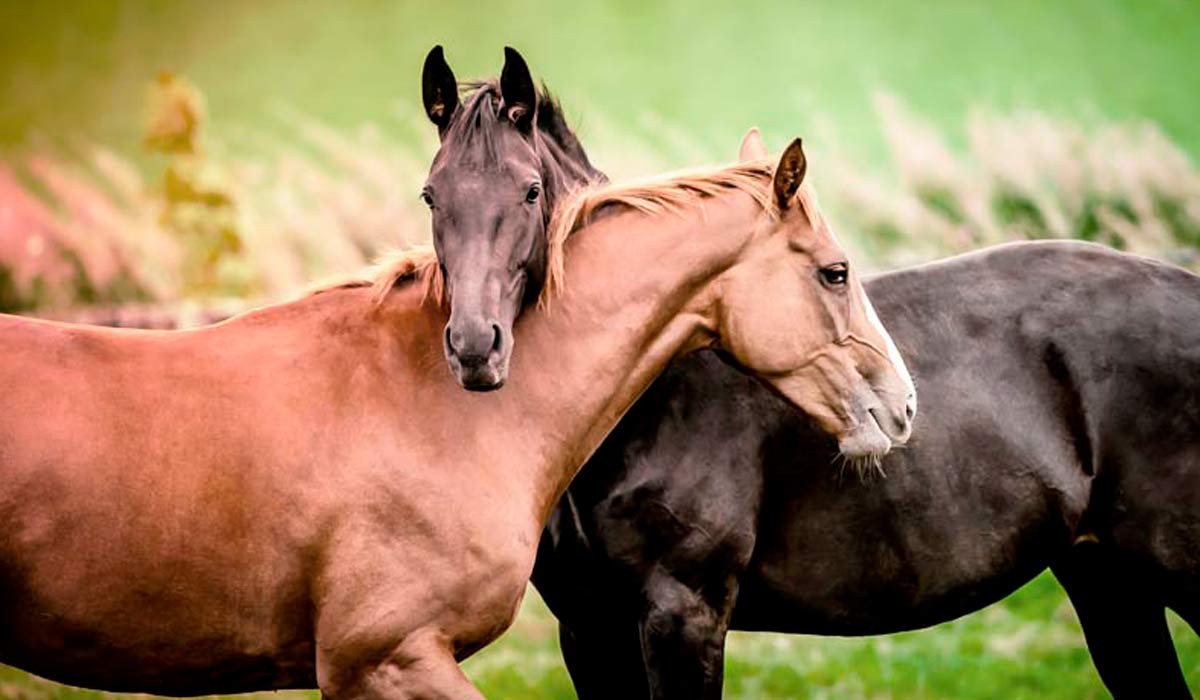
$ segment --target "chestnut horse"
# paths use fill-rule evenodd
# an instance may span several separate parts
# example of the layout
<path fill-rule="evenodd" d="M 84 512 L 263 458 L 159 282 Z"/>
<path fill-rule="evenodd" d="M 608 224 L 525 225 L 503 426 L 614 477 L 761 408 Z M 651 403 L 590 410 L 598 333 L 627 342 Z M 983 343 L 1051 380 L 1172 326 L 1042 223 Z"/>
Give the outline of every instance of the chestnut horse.
<path fill-rule="evenodd" d="M 800 184 L 807 164 L 797 139 L 774 168 L 762 161 L 645 185 L 584 192 L 566 203 L 549 236 L 548 280 L 560 294 L 548 310 L 527 313 L 516 327 L 523 349 L 512 356 L 512 387 L 489 395 L 463 392 L 444 370 L 441 338 L 446 316 L 440 305 L 427 303 L 433 260 L 401 258 L 371 285 L 349 284 L 193 331 L 163 332 L 91 328 L 9 317 L 0 320 L 0 661 L 62 682 L 110 690 L 188 695 L 318 686 L 327 697 L 480 698 L 455 663 L 491 641 L 512 622 L 531 570 L 540 532 L 571 478 L 620 417 L 673 357 L 693 349 L 717 345 L 844 443 L 861 447 L 886 430 L 889 444 L 907 439 L 909 386 L 885 350 L 890 341 L 871 320 L 861 285 Z"/>

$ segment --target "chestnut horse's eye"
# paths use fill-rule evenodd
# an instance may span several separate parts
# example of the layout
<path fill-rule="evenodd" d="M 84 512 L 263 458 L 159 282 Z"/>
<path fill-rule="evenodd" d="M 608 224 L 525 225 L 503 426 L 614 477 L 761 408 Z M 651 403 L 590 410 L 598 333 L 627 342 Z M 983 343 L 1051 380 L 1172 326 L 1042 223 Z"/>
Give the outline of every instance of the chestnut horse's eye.
<path fill-rule="evenodd" d="M 848 267 L 846 263 L 838 263 L 820 269 L 820 275 L 823 282 L 829 286 L 841 286 L 846 284 L 848 280 Z"/>
<path fill-rule="evenodd" d="M 430 193 L 426 190 L 421 192 L 420 196 L 421 200 L 425 203 L 428 208 L 433 209 L 434 207 L 434 201 Z"/>
<path fill-rule="evenodd" d="M 537 201 L 540 195 L 541 191 L 540 185 L 536 184 L 531 185 L 526 195 L 525 201 L 528 203 L 533 203 Z"/>

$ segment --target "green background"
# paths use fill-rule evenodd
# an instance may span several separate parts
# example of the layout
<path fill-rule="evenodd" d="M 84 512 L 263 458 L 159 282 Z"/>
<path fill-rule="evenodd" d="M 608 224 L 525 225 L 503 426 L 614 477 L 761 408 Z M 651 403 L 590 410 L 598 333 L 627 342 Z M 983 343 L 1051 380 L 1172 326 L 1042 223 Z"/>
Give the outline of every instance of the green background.
<path fill-rule="evenodd" d="M 830 2 L 697 0 L 588 2 L 331 2 L 264 0 L 253 2 L 97 2 L 7 2 L 0 5 L 0 144 L 9 149 L 36 136 L 54 140 L 83 134 L 132 150 L 139 132 L 138 115 L 145 84 L 163 67 L 187 74 L 207 95 L 215 133 L 272 123 L 281 112 L 296 109 L 336 125 L 350 126 L 388 114 L 396 103 L 419 109 L 419 66 L 430 46 L 442 42 L 459 77 L 497 74 L 505 44 L 521 49 L 537 76 L 560 94 L 587 134 L 588 114 L 601 114 L 623 126 L 653 131 L 652 114 L 688 134 L 708 158 L 725 160 L 747 126 L 757 123 L 776 144 L 804 131 L 816 115 L 826 116 L 870 154 L 880 148 L 869 99 L 874 90 L 889 90 L 950 128 L 972 107 L 1032 107 L 1084 118 L 1151 119 L 1194 155 L 1200 152 L 1200 77 L 1196 53 L 1200 32 L 1200 3 L 1181 1 L 1085 0 L 978 2 L 939 0 L 910 3 L 845 0 Z"/>

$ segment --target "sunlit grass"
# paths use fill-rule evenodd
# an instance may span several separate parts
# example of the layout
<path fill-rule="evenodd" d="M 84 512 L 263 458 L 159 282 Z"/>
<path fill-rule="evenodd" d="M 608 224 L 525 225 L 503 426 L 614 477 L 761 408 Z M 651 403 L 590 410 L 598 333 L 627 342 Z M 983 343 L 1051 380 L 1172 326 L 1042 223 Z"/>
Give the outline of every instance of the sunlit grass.
<path fill-rule="evenodd" d="M 727 644 L 725 697 L 737 700 L 808 698 L 847 700 L 908 699 L 1023 700 L 1062 698 L 1109 698 L 1093 668 L 1075 615 L 1059 585 L 1046 573 L 1004 601 L 972 615 L 927 630 L 884 636 L 852 639 L 793 635 L 732 633 Z M 535 598 L 527 603 L 518 624 L 496 644 L 467 662 L 466 669 L 489 697 L 573 699 L 555 650 L 553 665 L 544 662 L 544 649 L 556 649 L 555 639 L 545 626 L 552 617 Z M 1172 614 L 1172 632 L 1191 688 L 1200 688 L 1200 638 Z"/>

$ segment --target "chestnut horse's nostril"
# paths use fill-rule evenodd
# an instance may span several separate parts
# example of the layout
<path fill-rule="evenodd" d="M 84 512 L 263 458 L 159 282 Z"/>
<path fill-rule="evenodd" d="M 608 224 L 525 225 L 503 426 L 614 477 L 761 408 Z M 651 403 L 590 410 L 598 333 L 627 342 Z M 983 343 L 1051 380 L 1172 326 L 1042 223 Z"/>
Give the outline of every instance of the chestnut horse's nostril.
<path fill-rule="evenodd" d="M 500 351 L 502 343 L 502 331 L 498 324 L 492 322 L 493 338 L 493 342 L 490 350 L 494 353 L 498 353 Z"/>
<path fill-rule="evenodd" d="M 905 412 L 906 418 L 911 421 L 915 415 L 915 404 L 911 396 L 907 402 L 906 400 Z"/>

